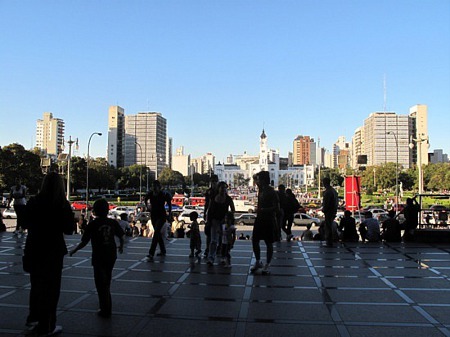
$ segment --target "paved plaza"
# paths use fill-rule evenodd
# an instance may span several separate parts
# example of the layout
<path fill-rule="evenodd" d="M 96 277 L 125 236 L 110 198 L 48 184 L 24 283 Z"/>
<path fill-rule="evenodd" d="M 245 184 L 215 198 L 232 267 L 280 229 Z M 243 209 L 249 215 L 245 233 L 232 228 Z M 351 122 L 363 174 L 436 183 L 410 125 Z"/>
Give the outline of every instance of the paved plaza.
<path fill-rule="evenodd" d="M 275 245 L 275 252 L 270 275 L 251 275 L 249 270 L 254 261 L 250 241 L 237 241 L 232 252 L 232 269 L 227 269 L 220 266 L 208 267 L 204 261 L 189 260 L 189 239 L 175 239 L 167 243 L 167 257 L 156 257 L 152 263 L 145 260 L 150 242 L 147 238 L 135 238 L 127 242 L 124 254 L 119 255 L 114 271 L 112 288 L 113 304 L 113 315 L 110 320 L 96 316 L 98 305 L 90 259 L 90 245 L 72 257 L 66 257 L 58 315 L 58 323 L 64 327 L 61 336 L 218 336 L 232 337 L 269 336 L 450 336 L 450 246 L 443 244 L 400 243 L 396 244 L 340 244 L 333 248 L 322 247 L 319 242 L 283 242 Z M 24 238 L 16 238 L 9 232 L 0 235 L 0 336 L 22 336 L 27 332 L 24 324 L 28 311 L 29 276 L 22 271 L 21 258 Z M 73 246 L 80 240 L 80 235 L 67 236 L 68 245 Z"/>

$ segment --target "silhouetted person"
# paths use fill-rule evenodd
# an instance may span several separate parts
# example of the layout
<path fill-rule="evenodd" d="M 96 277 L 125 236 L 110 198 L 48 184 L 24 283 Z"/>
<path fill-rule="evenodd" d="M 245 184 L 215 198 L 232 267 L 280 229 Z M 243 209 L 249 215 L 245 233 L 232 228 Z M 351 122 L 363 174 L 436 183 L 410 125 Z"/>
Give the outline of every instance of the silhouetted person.
<path fill-rule="evenodd" d="M 285 239 L 290 240 L 289 234 L 286 231 L 286 217 L 287 201 L 286 188 L 284 184 L 280 184 L 278 187 L 278 191 L 277 191 L 280 207 L 279 213 L 277 214 L 278 218 L 277 225 L 275 229 L 275 241 L 279 242 L 282 238 L 281 231 L 285 232 L 287 237 Z"/>
<path fill-rule="evenodd" d="M 418 216 L 420 209 L 419 205 L 415 198 L 407 198 L 406 202 L 406 206 L 402 212 L 405 218 L 404 226 L 405 224 L 405 229 L 403 238 L 405 241 L 409 241 L 413 240 L 415 230 L 418 226 L 419 221 Z"/>
<path fill-rule="evenodd" d="M 300 205 L 297 199 L 293 193 L 291 189 L 286 189 L 286 203 L 284 213 L 284 224 L 283 231 L 286 233 L 287 237 L 287 241 L 289 241 L 293 238 L 292 231 L 292 226 L 294 219 L 294 214 L 300 209 Z"/>
<path fill-rule="evenodd" d="M 112 308 L 112 304 L 110 288 L 112 276 L 112 272 L 117 256 L 117 249 L 121 254 L 123 251 L 123 237 L 125 234 L 118 221 L 107 217 L 109 208 L 108 202 L 104 199 L 98 199 L 93 206 L 93 212 L 96 218 L 89 222 L 79 244 L 70 253 L 71 256 L 84 247 L 91 241 L 92 249 L 92 263 L 94 271 L 94 278 L 99 300 L 99 307 L 98 315 L 107 318 L 111 316 Z M 115 236 L 119 237 L 120 243 L 119 247 L 116 246 Z"/>
<path fill-rule="evenodd" d="M 395 217 L 396 213 L 393 209 L 388 212 L 389 218 L 382 223 L 382 230 L 383 228 L 382 238 L 387 242 L 401 242 L 401 230 L 403 229 L 401 225 L 397 219 Z"/>
<path fill-rule="evenodd" d="M 332 226 L 337 213 L 338 203 L 338 195 L 335 189 L 331 186 L 329 177 L 325 177 L 323 180 L 323 184 L 325 188 L 323 195 L 323 212 L 325 216 L 325 225 L 324 230 L 325 238 L 327 246 L 332 247 L 333 245 Z"/>
<path fill-rule="evenodd" d="M 277 214 L 279 211 L 279 204 L 278 195 L 270 185 L 270 175 L 268 171 L 261 171 L 254 176 L 254 179 L 258 188 L 258 192 L 257 217 L 254 223 L 252 237 L 253 252 L 254 252 L 256 261 L 250 272 L 253 273 L 263 268 L 262 272 L 266 274 L 270 272 L 269 269 L 273 254 L 273 244 L 275 237 L 275 233 L 274 233 L 277 223 Z M 263 267 L 261 260 L 261 256 L 260 242 L 262 240 L 266 243 L 267 256 L 266 263 Z"/>
<path fill-rule="evenodd" d="M 190 249 L 191 253 L 190 253 L 189 257 L 194 257 L 200 258 L 201 250 L 201 238 L 199 226 L 197 219 L 198 219 L 198 213 L 194 211 L 189 214 L 189 217 L 191 221 L 191 224 L 189 225 L 190 229 Z"/>
<path fill-rule="evenodd" d="M 339 229 L 342 233 L 342 241 L 345 242 L 358 242 L 359 240 L 359 236 L 357 232 L 355 218 L 351 217 L 351 213 L 348 209 L 344 213 L 344 217 L 340 220 L 339 227 Z"/>
<path fill-rule="evenodd" d="M 163 227 L 166 221 L 170 221 L 171 213 L 171 202 L 172 198 L 169 194 L 162 191 L 160 182 L 156 179 L 153 183 L 153 187 L 151 192 L 147 194 L 146 198 L 147 205 L 150 210 L 151 222 L 154 228 L 154 234 L 147 258 L 151 261 L 154 257 L 157 245 L 160 247 L 160 252 L 156 255 L 162 256 L 166 256 L 166 250 L 164 242 L 164 238 L 162 232 Z M 168 208 L 168 212 L 166 213 L 165 205 L 167 204 Z"/>
<path fill-rule="evenodd" d="M 218 176 L 214 174 L 210 176 L 210 188 L 206 191 L 205 196 L 205 208 L 204 206 L 205 222 L 204 231 L 206 238 L 206 246 L 204 254 L 204 257 L 207 258 L 209 254 L 209 247 L 211 243 L 211 222 L 209 213 L 209 209 L 211 202 L 217 194 Z"/>
<path fill-rule="evenodd" d="M 39 194 L 30 199 L 25 209 L 24 228 L 28 230 L 24 255 L 24 269 L 30 273 L 31 286 L 29 304 L 29 315 L 27 319 L 27 325 L 34 326 L 33 332 L 40 335 L 62 332 L 62 327 L 56 325 L 56 310 L 59 299 L 64 255 L 68 252 L 63 234 L 72 234 L 73 229 L 74 217 L 70 204 L 66 199 L 63 178 L 54 172 L 45 175 Z M 51 216 L 41 216 L 42 210 L 51 210 Z"/>
<path fill-rule="evenodd" d="M 13 235 L 17 235 L 20 231 L 24 229 L 24 225 L 23 223 L 25 218 L 26 198 L 27 190 L 26 186 L 21 184 L 21 180 L 16 178 L 16 183 L 11 189 L 8 201 L 7 208 L 11 207 L 10 206 L 13 200 L 13 207 L 17 217 L 16 224 L 16 228 Z"/>
<path fill-rule="evenodd" d="M 208 260 L 207 262 L 209 266 L 213 265 L 220 242 L 221 244 L 222 229 L 222 225 L 225 221 L 225 217 L 230 210 L 234 215 L 235 209 L 233 200 L 227 193 L 227 189 L 228 185 L 223 181 L 218 184 L 217 188 L 217 192 L 214 198 L 210 202 L 208 210 L 208 216 L 210 223 L 210 230 L 211 242 L 209 247 Z"/>

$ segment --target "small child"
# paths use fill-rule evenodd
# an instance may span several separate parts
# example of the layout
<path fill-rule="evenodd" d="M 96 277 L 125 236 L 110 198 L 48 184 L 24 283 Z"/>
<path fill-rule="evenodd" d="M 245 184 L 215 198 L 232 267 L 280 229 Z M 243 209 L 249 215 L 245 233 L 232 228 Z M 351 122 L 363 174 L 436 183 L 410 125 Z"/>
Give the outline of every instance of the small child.
<path fill-rule="evenodd" d="M 306 225 L 307 229 L 302 233 L 301 238 L 302 241 L 313 241 L 314 239 L 313 232 L 311 230 L 311 224 L 308 224 Z"/>
<path fill-rule="evenodd" d="M 107 217 L 109 208 L 108 203 L 105 199 L 98 199 L 93 206 L 93 211 L 96 217 L 87 225 L 80 242 L 70 253 L 71 256 L 84 247 L 91 241 L 92 249 L 92 263 L 94 271 L 94 278 L 99 300 L 99 304 L 100 308 L 98 312 L 99 316 L 107 318 L 111 317 L 112 305 L 110 288 L 112 276 L 112 272 L 117 256 L 117 249 L 121 254 L 123 250 L 124 239 L 123 241 L 124 232 L 117 221 Z M 119 237 L 120 241 L 118 249 L 115 241 L 115 236 Z"/>
<path fill-rule="evenodd" d="M 228 268 L 231 267 L 231 255 L 230 253 L 236 239 L 236 228 L 234 224 L 235 221 L 233 212 L 228 212 L 225 217 L 225 224 L 222 225 L 222 257 L 221 264 Z"/>
<path fill-rule="evenodd" d="M 197 221 L 198 217 L 198 213 L 194 211 L 189 214 L 189 219 L 193 222 L 189 225 L 190 229 L 190 248 L 191 252 L 189 256 L 190 257 L 194 257 L 194 250 L 196 250 L 195 255 L 195 257 L 199 258 L 202 251 L 201 250 L 201 237 L 200 232 L 199 225 Z"/>

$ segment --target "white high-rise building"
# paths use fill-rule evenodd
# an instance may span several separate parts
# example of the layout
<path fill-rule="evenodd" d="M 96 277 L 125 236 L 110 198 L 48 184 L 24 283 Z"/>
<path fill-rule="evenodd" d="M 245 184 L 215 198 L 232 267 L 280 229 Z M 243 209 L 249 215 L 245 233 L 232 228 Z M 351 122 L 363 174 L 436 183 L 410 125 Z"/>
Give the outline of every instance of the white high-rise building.
<path fill-rule="evenodd" d="M 398 163 L 404 168 L 410 168 L 410 150 L 409 146 L 410 124 L 408 115 L 399 115 L 394 112 L 374 112 L 369 115 L 364 122 L 364 131 L 363 129 L 364 140 L 362 143 L 362 154 L 367 154 L 367 165 L 370 166 L 383 164 L 389 162 L 396 162 L 397 158 L 397 150 L 398 152 Z"/>
<path fill-rule="evenodd" d="M 409 142 L 414 145 L 411 150 L 411 157 L 410 159 L 412 164 L 416 164 L 420 161 L 423 165 L 428 165 L 428 153 L 429 141 L 428 128 L 427 105 L 419 104 L 411 107 L 409 111 L 410 123 L 410 137 Z"/>
<path fill-rule="evenodd" d="M 36 147 L 43 151 L 47 154 L 55 158 L 63 151 L 64 145 L 64 122 L 62 119 L 54 118 L 51 112 L 43 112 L 43 119 L 38 119 L 36 129 Z"/>
<path fill-rule="evenodd" d="M 130 115 L 125 117 L 125 136 L 124 159 L 124 165 L 128 166 L 136 164 L 147 166 L 150 169 L 153 179 L 157 179 L 158 175 L 167 164 L 167 151 L 168 147 L 166 143 L 168 139 L 167 134 L 167 122 L 160 112 L 140 112 L 136 115 Z"/>
<path fill-rule="evenodd" d="M 184 147 L 182 146 L 177 149 L 176 154 L 176 155 L 172 157 L 172 170 L 180 172 L 183 176 L 188 176 L 191 174 L 190 165 L 191 167 L 190 159 L 190 155 L 185 155 L 184 152 Z"/>
<path fill-rule="evenodd" d="M 107 160 L 109 164 L 115 166 L 113 167 L 119 168 L 124 166 L 124 152 L 125 124 L 125 120 L 124 109 L 119 106 L 110 106 L 108 116 L 108 141 Z"/>

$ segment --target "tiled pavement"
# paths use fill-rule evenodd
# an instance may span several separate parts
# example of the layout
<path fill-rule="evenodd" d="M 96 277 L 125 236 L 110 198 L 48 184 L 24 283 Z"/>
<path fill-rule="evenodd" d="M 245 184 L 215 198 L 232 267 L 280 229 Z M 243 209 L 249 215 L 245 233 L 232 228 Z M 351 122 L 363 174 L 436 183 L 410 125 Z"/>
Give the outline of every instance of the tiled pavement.
<path fill-rule="evenodd" d="M 147 263 L 145 258 L 149 245 L 149 239 L 137 238 L 128 242 L 124 254 L 120 255 L 114 270 L 113 291 L 113 317 L 109 320 L 99 318 L 96 313 L 98 303 L 90 263 L 90 245 L 71 258 L 66 257 L 57 323 L 63 326 L 62 336 L 225 336 L 233 337 L 258 336 L 450 336 L 450 246 L 442 244 L 346 244 L 331 248 L 322 247 L 318 242 L 283 242 L 276 245 L 271 275 L 250 275 L 249 269 L 254 260 L 250 241 L 237 241 L 233 252 L 233 266 L 230 270 L 219 266 L 209 267 L 203 262 L 188 260 L 188 239 L 176 239 L 168 244 L 168 256 Z M 22 272 L 21 257 L 24 238 L 15 238 L 8 232 L 0 236 L 0 336 L 23 336 L 29 290 L 29 276 Z M 75 245 L 80 236 L 67 237 L 67 245 Z"/>

